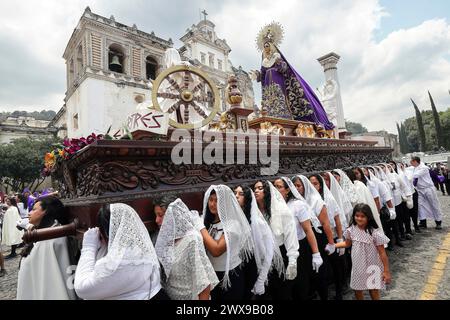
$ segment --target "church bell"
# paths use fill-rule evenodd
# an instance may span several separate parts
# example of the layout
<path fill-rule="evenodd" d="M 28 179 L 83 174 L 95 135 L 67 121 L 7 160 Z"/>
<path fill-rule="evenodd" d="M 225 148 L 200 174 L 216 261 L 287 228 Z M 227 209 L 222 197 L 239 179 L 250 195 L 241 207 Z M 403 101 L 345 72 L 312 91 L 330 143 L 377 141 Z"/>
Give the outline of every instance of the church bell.
<path fill-rule="evenodd" d="M 110 70 L 116 72 L 122 72 L 122 65 L 119 60 L 119 57 L 116 55 L 115 54 L 112 58 L 111 62 L 109 66 Z"/>

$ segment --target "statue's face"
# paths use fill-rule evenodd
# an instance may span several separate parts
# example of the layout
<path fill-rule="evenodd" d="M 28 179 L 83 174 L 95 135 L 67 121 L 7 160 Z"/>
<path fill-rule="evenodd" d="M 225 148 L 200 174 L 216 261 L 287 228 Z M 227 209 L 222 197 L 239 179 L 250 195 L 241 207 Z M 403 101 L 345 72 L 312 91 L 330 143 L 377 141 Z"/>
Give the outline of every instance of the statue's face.
<path fill-rule="evenodd" d="M 271 48 L 270 49 L 270 45 L 269 43 L 265 43 L 264 46 L 264 50 L 265 54 L 268 54 L 266 55 L 270 54 Z"/>

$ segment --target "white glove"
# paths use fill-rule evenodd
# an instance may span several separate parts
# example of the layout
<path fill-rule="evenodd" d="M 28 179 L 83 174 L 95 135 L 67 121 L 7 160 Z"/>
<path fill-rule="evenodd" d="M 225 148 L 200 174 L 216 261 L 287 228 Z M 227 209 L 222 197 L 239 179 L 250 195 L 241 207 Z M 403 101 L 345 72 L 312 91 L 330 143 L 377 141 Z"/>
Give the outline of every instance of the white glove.
<path fill-rule="evenodd" d="M 335 249 L 335 244 L 330 244 L 328 243 L 325 248 L 325 250 L 328 254 L 329 255 L 333 254 L 335 252 L 336 248 Z"/>
<path fill-rule="evenodd" d="M 413 209 L 414 205 L 412 196 L 408 196 L 406 201 L 406 205 L 408 209 Z"/>
<path fill-rule="evenodd" d="M 319 271 L 320 266 L 323 264 L 323 260 L 319 252 L 312 254 L 312 264 L 313 270 L 315 270 L 317 274 Z"/>
<path fill-rule="evenodd" d="M 397 216 L 396 217 L 396 213 L 395 208 L 389 208 L 390 214 L 390 220 L 395 220 Z"/>
<path fill-rule="evenodd" d="M 345 254 L 345 248 L 341 248 L 337 249 L 337 251 L 340 257 L 341 256 Z M 342 239 L 337 239 L 337 243 L 340 243 L 345 241 Z"/>
<path fill-rule="evenodd" d="M 97 228 L 90 228 L 84 233 L 82 247 L 85 248 L 90 248 L 95 250 L 96 252 L 101 247 L 101 243 L 99 235 L 99 229 Z"/>
<path fill-rule="evenodd" d="M 256 295 L 263 295 L 265 292 L 265 286 L 263 281 L 262 281 L 258 278 L 252 290 L 252 293 Z"/>
<path fill-rule="evenodd" d="M 290 260 L 288 265 L 286 269 L 286 279 L 289 280 L 294 280 L 297 276 L 297 264 L 295 260 Z"/>
<path fill-rule="evenodd" d="M 192 210 L 191 209 L 191 213 L 193 216 L 194 228 L 198 231 L 200 232 L 203 229 L 205 229 L 203 218 L 203 217 L 199 215 L 198 211 Z"/>
<path fill-rule="evenodd" d="M 406 202 L 407 200 L 407 196 L 403 195 L 400 197 L 402 198 L 402 202 Z"/>
<path fill-rule="evenodd" d="M 17 228 L 21 230 L 29 230 L 34 227 L 33 225 L 29 223 L 29 218 L 25 218 L 18 220 L 16 224 Z"/>

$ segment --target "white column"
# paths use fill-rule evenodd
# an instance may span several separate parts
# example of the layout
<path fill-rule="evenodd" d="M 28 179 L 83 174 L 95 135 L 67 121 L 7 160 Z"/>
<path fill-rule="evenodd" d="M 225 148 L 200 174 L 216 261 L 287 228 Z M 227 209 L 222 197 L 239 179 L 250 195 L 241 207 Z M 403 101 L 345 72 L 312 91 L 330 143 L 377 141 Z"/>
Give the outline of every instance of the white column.
<path fill-rule="evenodd" d="M 318 57 L 318 61 L 324 69 L 325 77 L 325 81 L 331 80 L 335 80 L 339 87 L 337 94 L 337 121 L 339 133 L 341 131 L 346 131 L 345 121 L 342 100 L 337 70 L 337 64 L 340 58 L 340 56 L 333 52 L 319 58 Z"/>

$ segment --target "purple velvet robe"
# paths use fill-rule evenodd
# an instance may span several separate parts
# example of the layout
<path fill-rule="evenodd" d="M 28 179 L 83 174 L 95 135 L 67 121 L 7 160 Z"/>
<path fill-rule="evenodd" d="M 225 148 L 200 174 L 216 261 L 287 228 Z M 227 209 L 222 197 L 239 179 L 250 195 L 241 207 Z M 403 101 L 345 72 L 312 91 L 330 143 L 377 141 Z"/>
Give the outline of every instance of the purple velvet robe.
<path fill-rule="evenodd" d="M 263 92 L 262 95 L 264 107 L 267 111 L 269 116 L 311 122 L 321 125 L 327 130 L 333 129 L 334 125 L 330 122 L 326 113 L 320 101 L 311 88 L 306 82 L 295 70 L 288 62 L 279 49 L 277 49 L 282 59 L 269 68 L 261 67 L 261 80 Z"/>

